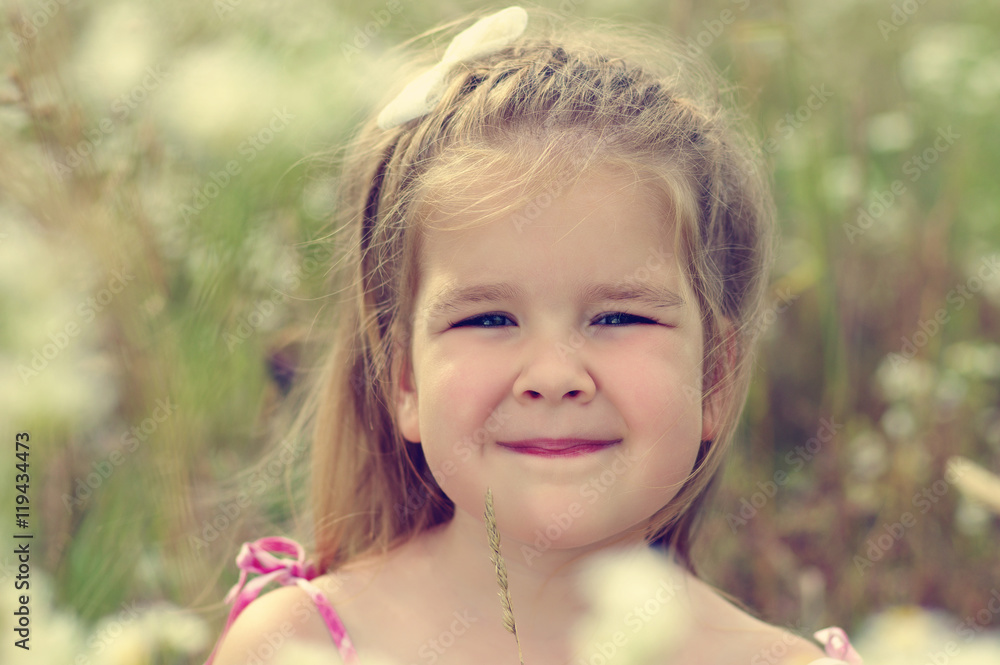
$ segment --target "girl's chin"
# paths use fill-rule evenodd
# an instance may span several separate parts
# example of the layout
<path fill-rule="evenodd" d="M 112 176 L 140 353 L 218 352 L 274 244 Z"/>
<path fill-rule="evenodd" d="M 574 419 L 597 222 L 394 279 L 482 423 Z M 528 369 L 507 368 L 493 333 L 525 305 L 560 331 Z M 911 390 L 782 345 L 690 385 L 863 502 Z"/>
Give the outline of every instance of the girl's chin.
<path fill-rule="evenodd" d="M 542 554 L 561 552 L 568 555 L 584 553 L 588 549 L 600 549 L 616 542 L 640 544 L 646 531 L 645 526 L 661 504 L 644 506 L 633 505 L 623 506 L 621 501 L 597 502 L 592 504 L 580 498 L 577 487 L 561 492 L 559 487 L 533 493 L 524 489 L 512 490 L 497 482 L 497 487 L 493 489 L 495 513 L 501 536 L 505 558 L 519 558 L 528 563 L 539 560 Z M 465 486 L 454 495 L 458 509 L 480 525 L 484 524 L 485 496 L 481 500 L 477 491 Z"/>
<path fill-rule="evenodd" d="M 568 509 L 550 511 L 546 514 L 523 514 L 512 524 L 499 522 L 505 558 L 516 558 L 529 565 L 548 559 L 562 558 L 584 554 L 589 550 L 601 549 L 613 543 L 626 543 L 637 544 L 642 542 L 645 529 L 637 528 L 623 532 L 621 521 L 600 518 L 594 507 L 588 506 L 590 512 L 581 509 L 573 510 L 572 506 Z"/>

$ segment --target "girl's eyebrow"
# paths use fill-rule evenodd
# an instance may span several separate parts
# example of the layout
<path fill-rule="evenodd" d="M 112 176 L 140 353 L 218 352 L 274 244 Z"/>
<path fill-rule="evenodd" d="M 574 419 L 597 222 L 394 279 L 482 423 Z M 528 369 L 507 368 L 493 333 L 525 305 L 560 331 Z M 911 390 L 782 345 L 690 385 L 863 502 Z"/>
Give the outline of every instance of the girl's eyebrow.
<path fill-rule="evenodd" d="M 582 286 L 577 292 L 577 296 L 584 302 L 590 304 L 609 301 L 629 301 L 662 310 L 668 310 L 682 307 L 685 303 L 684 299 L 673 290 L 663 285 L 645 282 L 627 282 L 623 283 L 603 284 L 592 283 Z M 477 284 L 460 287 L 450 286 L 442 288 L 431 299 L 426 308 L 428 319 L 455 312 L 465 305 L 506 301 L 519 301 L 525 299 L 525 291 L 521 287 L 504 282 Z"/>

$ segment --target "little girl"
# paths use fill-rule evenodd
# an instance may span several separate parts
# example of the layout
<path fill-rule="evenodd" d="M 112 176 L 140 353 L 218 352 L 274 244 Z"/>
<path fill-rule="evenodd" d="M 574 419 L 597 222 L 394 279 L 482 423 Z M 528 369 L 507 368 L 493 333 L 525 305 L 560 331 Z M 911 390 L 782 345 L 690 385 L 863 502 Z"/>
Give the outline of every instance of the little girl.
<path fill-rule="evenodd" d="M 569 26 L 564 17 L 512 7 L 480 19 L 454 37 L 438 63 L 414 79 L 362 129 L 345 164 L 339 229 L 344 287 L 332 351 L 303 422 L 312 423 L 313 556 L 309 563 L 295 541 L 270 537 L 244 546 L 229 624 L 209 661 L 218 665 L 275 662 L 295 646 L 309 646 L 329 663 L 511 664 L 609 663 L 628 651 L 633 614 L 621 614 L 622 630 L 583 649 L 576 628 L 592 609 L 581 587 L 587 564 L 611 553 L 661 552 L 683 571 L 680 582 L 642 579 L 659 604 L 683 609 L 684 629 L 669 658 L 644 663 L 860 663 L 840 629 L 817 632 L 827 654 L 811 642 L 756 620 L 697 578 L 690 552 L 694 524 L 731 441 L 748 389 L 752 352 L 771 256 L 772 207 L 760 166 L 736 125 L 717 100 L 719 84 L 704 68 L 644 38 Z M 502 558 L 491 548 L 484 519 L 487 491 L 491 499 Z M 251 603 L 270 582 L 288 585 Z"/>

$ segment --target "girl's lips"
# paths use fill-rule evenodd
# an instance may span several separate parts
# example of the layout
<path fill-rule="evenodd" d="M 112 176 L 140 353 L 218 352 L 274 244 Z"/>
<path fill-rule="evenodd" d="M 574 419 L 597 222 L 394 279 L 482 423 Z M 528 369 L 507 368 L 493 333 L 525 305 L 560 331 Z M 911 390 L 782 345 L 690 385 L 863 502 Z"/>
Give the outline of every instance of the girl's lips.
<path fill-rule="evenodd" d="M 622 439 L 610 440 L 564 439 L 532 439 L 508 442 L 500 441 L 495 442 L 501 447 L 517 453 L 544 456 L 573 456 L 591 453 L 620 443 Z"/>

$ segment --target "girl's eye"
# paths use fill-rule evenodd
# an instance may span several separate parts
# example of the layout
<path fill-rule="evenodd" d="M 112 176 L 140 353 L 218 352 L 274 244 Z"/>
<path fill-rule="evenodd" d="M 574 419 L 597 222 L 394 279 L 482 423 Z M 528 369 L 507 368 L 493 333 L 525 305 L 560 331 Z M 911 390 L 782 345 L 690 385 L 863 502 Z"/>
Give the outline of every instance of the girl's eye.
<path fill-rule="evenodd" d="M 505 327 L 503 321 L 512 321 L 507 315 L 500 313 L 487 313 L 470 318 L 456 323 L 450 324 L 451 328 L 464 327 L 494 328 L 501 327 Z"/>
<path fill-rule="evenodd" d="M 610 322 L 604 325 L 615 327 L 632 324 L 655 324 L 656 321 L 643 317 L 623 312 L 611 312 L 600 315 L 595 321 L 595 324 L 603 320 L 607 320 Z"/>
<path fill-rule="evenodd" d="M 450 324 L 451 328 L 465 327 L 492 328 L 507 327 L 506 322 L 516 325 L 505 313 L 488 313 L 480 315 L 455 323 Z M 648 318 L 630 314 L 625 312 L 610 312 L 601 315 L 594 320 L 594 324 L 615 327 L 638 324 L 656 324 L 657 322 Z M 602 325 L 600 321 L 607 321 Z"/>

